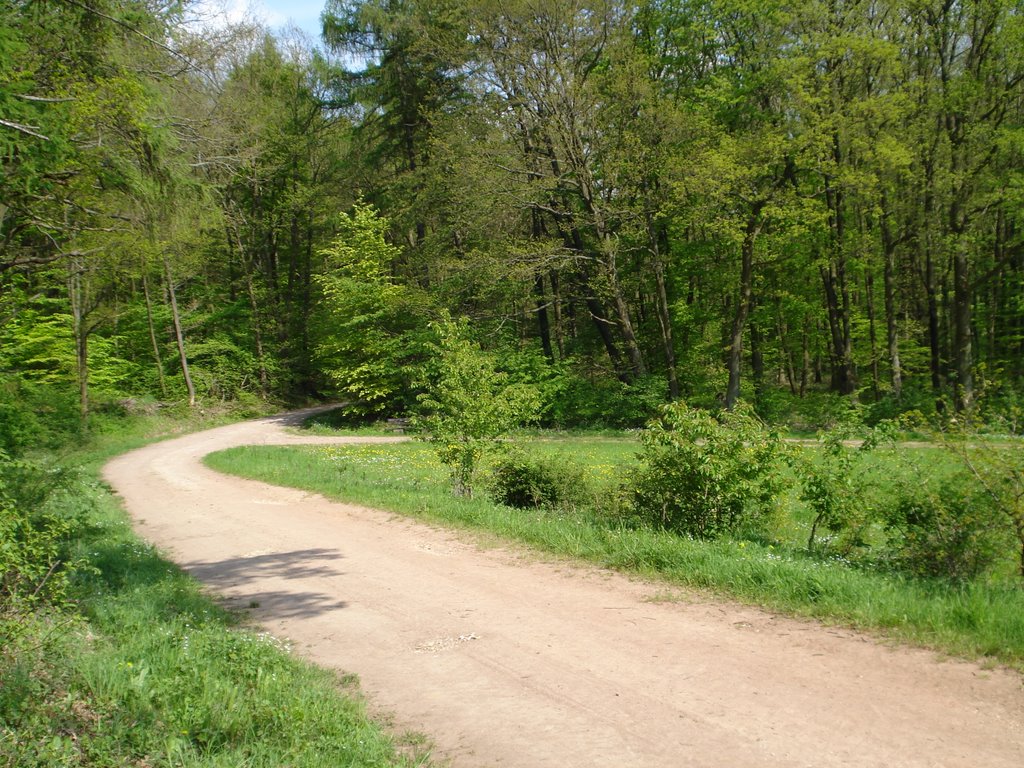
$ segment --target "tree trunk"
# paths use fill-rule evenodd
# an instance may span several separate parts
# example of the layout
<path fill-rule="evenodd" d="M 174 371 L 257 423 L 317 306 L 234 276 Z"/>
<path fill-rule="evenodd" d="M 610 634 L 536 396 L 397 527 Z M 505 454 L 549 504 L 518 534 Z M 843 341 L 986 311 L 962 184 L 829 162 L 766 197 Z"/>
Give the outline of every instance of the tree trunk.
<path fill-rule="evenodd" d="M 895 301 L 895 245 L 891 244 L 891 238 L 886 238 L 884 249 L 884 298 L 886 317 L 887 350 L 890 368 L 890 381 L 894 397 L 900 398 L 902 389 L 902 370 L 899 349 L 899 342 L 897 316 Z"/>
<path fill-rule="evenodd" d="M 536 311 L 540 336 L 544 353 L 549 362 L 553 363 L 555 359 L 554 354 L 551 337 L 549 316 L 547 310 L 547 305 L 544 282 L 542 274 L 537 274 L 535 278 Z"/>
<path fill-rule="evenodd" d="M 267 367 L 262 334 L 262 323 L 253 278 L 252 264 L 249 260 L 237 226 L 232 222 L 228 233 L 228 241 L 229 247 L 233 244 L 238 250 L 240 263 L 245 283 L 247 296 L 252 314 L 252 327 L 258 366 L 262 397 L 266 399 L 269 393 L 269 375 Z"/>
<path fill-rule="evenodd" d="M 829 222 L 831 233 L 829 268 L 822 269 L 832 341 L 832 389 L 844 395 L 854 395 L 857 385 L 857 377 L 852 355 L 852 343 L 849 293 L 846 278 L 846 256 L 844 192 L 841 186 L 835 186 L 833 176 L 825 175 L 825 197 L 829 212 Z M 832 157 L 838 169 L 846 163 L 838 131 L 832 134 Z"/>
<path fill-rule="evenodd" d="M 832 344 L 832 389 L 844 395 L 852 395 L 856 391 L 857 381 L 852 356 L 852 342 L 850 330 L 849 307 L 849 296 L 845 281 L 845 265 L 842 259 L 830 263 L 828 267 L 820 267 L 825 293 Z"/>
<path fill-rule="evenodd" d="M 633 376 L 645 376 L 647 371 L 632 322 L 629 309 L 616 279 L 613 291 L 613 303 L 622 334 L 626 350 L 630 363 L 630 368 Z"/>
<path fill-rule="evenodd" d="M 72 317 L 76 357 L 76 375 L 79 393 L 79 416 L 83 426 L 87 424 L 90 409 L 88 387 L 89 376 L 88 361 L 88 332 L 85 321 L 87 312 L 82 274 L 85 267 L 75 258 L 69 265 L 68 291 Z"/>
<path fill-rule="evenodd" d="M 968 410 L 972 406 L 974 397 L 971 295 L 971 289 L 969 273 L 967 245 L 961 234 L 953 260 L 954 276 L 954 304 L 953 319 L 954 341 L 954 355 L 957 377 L 955 393 L 955 403 L 958 411 Z"/>
<path fill-rule="evenodd" d="M 797 377 L 795 361 L 789 338 L 789 331 L 782 311 L 781 302 L 776 305 L 777 312 L 776 319 L 776 327 L 780 345 L 783 355 L 783 362 L 785 366 L 785 373 L 790 392 L 794 396 L 798 395 L 797 382 Z"/>
<path fill-rule="evenodd" d="M 802 337 L 802 361 L 799 394 L 801 398 L 805 396 L 809 379 L 813 372 L 813 362 L 810 351 L 811 325 L 811 320 L 809 315 L 805 315 Z"/>
<path fill-rule="evenodd" d="M 622 357 L 616 345 L 610 329 L 610 322 L 605 316 L 604 309 L 596 298 L 588 296 L 585 301 L 588 310 L 596 329 L 600 336 L 614 368 L 618 372 L 620 380 L 628 383 L 632 378 L 622 369 Z"/>
<path fill-rule="evenodd" d="M 658 237 L 654 224 L 648 211 L 647 216 L 647 228 L 656 286 L 656 295 L 655 300 L 661 340 L 665 358 L 670 397 L 673 401 L 679 399 L 681 392 L 676 369 L 676 361 L 664 266 L 662 260 Z"/>
<path fill-rule="evenodd" d="M 603 234 L 602 241 L 604 248 L 602 263 L 612 292 L 612 304 L 615 309 L 617 320 L 630 364 L 632 377 L 645 376 L 647 371 L 635 332 L 629 307 L 622 292 L 618 276 L 616 252 L 616 247 L 611 237 Z"/>
<path fill-rule="evenodd" d="M 153 317 L 151 296 L 148 286 L 148 278 L 144 272 L 142 278 L 147 314 L 147 323 L 156 366 L 161 394 L 164 399 L 167 395 L 166 381 L 163 369 L 163 364 L 155 329 Z"/>
<path fill-rule="evenodd" d="M 927 304 L 931 383 L 933 391 L 936 395 L 940 394 L 942 389 L 941 372 L 941 355 L 939 313 L 935 270 L 932 255 L 929 251 L 925 256 L 925 287 Z"/>
<path fill-rule="evenodd" d="M 584 161 L 585 153 L 579 152 L 576 157 L 576 161 L 568 164 L 575 173 L 575 186 L 599 244 L 599 253 L 595 254 L 611 293 L 611 300 L 630 364 L 631 378 L 646 375 L 647 371 L 635 332 L 629 308 L 622 291 L 617 264 L 617 248 L 613 233 L 609 230 L 606 219 L 595 196 L 595 188 L 589 165 Z M 574 238 L 581 253 L 585 251 L 582 238 L 575 229 Z"/>
<path fill-rule="evenodd" d="M 173 323 L 181 367 L 188 394 L 189 408 L 195 407 L 196 401 L 196 395 L 187 360 L 184 337 L 176 297 L 176 293 L 169 260 L 165 254 L 163 260 L 172 312 Z"/>
<path fill-rule="evenodd" d="M 621 381 L 627 382 L 632 379 L 631 374 L 623 369 L 621 354 L 617 347 L 604 309 L 591 287 L 590 276 L 587 269 L 583 266 L 578 274 L 580 285 L 585 297 L 585 304 L 597 331 L 603 343 L 612 365 Z M 583 238 L 577 228 L 565 229 L 560 227 L 561 234 L 567 247 L 582 255 L 585 251 Z"/>
<path fill-rule="evenodd" d="M 880 398 L 879 372 L 877 346 L 876 318 L 875 311 L 873 283 L 873 275 L 869 269 L 865 277 L 866 302 L 869 324 L 869 336 L 871 352 L 872 391 L 874 401 L 877 402 Z"/>
<path fill-rule="evenodd" d="M 756 306 L 756 299 L 751 298 L 751 318 L 749 323 L 751 358 L 751 374 L 754 390 L 755 403 L 761 403 L 763 398 L 765 378 L 763 349 L 761 333 L 757 324 L 753 317 L 753 312 Z"/>
<path fill-rule="evenodd" d="M 534 288 L 536 299 L 536 311 L 539 331 L 544 353 L 549 362 L 553 363 L 555 359 L 552 345 L 550 325 L 550 320 L 548 316 L 546 294 L 543 273 L 538 271 L 535 277 Z M 535 207 L 530 210 L 531 218 L 531 233 L 534 240 L 538 241 L 543 237 L 544 229 L 539 210 Z M 530 146 L 527 141 L 527 154 L 530 155 Z"/>
<path fill-rule="evenodd" d="M 552 289 L 552 299 L 554 322 L 554 336 L 559 358 L 562 361 L 565 357 L 564 334 L 562 315 L 562 304 L 560 286 L 560 280 L 557 271 L 551 270 L 549 277 Z"/>
<path fill-rule="evenodd" d="M 728 351 L 728 381 L 725 399 L 725 408 L 732 410 L 739 398 L 742 360 L 743 334 L 750 308 L 753 282 L 753 265 L 755 242 L 762 226 L 759 206 L 749 217 L 741 249 L 741 264 L 740 279 Z"/>

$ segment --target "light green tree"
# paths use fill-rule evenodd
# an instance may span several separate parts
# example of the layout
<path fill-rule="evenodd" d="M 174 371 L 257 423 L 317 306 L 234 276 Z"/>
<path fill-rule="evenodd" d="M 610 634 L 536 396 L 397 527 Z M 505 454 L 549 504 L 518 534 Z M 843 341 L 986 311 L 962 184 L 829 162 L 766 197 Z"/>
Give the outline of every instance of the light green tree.
<path fill-rule="evenodd" d="M 373 206 L 360 201 L 354 206 L 351 214 L 343 213 L 339 219 L 339 232 L 333 243 L 322 252 L 327 272 L 316 279 L 323 298 L 317 330 L 316 360 L 340 395 L 350 400 L 346 407 L 353 414 L 374 414 L 404 410 L 412 387 L 416 364 L 421 357 L 427 329 L 428 298 L 416 288 L 399 284 L 391 278 L 391 264 L 401 256 L 401 250 L 387 241 L 388 219 L 379 215 Z"/>
<path fill-rule="evenodd" d="M 458 496 L 472 496 L 474 480 L 485 455 L 496 448 L 511 430 L 534 419 L 540 407 L 539 393 L 534 385 L 512 382 L 508 374 L 497 370 L 494 356 L 483 350 L 472 338 L 467 321 L 447 318 L 431 325 L 438 337 L 433 349 L 434 357 L 425 366 L 427 377 L 426 392 L 419 397 L 420 405 L 416 423 L 423 431 L 424 438 L 433 445 L 440 459 L 451 471 L 454 493 Z"/>

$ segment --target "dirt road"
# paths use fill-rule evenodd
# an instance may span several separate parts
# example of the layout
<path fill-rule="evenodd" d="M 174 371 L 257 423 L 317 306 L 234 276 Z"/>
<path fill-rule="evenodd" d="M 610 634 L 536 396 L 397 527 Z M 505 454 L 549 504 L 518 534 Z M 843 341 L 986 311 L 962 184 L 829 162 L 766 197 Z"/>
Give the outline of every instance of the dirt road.
<path fill-rule="evenodd" d="M 884 646 L 857 634 L 696 597 L 666 603 L 664 586 L 642 584 L 598 569 L 546 562 L 512 550 L 483 549 L 467 536 L 439 530 L 377 511 L 329 502 L 318 496 L 219 475 L 200 464 L 202 455 L 239 444 L 291 444 L 345 440 L 295 437 L 284 430 L 294 415 L 227 426 L 149 446 L 110 461 L 104 476 L 123 497 L 140 533 L 236 606 L 254 606 L 256 620 L 319 664 L 357 673 L 376 710 L 392 713 L 397 728 L 425 732 L 454 766 L 695 768 L 699 766 L 946 766 L 1019 768 L 1024 765 L 1024 687 L 1018 674 L 938 658 L 930 652 Z"/>

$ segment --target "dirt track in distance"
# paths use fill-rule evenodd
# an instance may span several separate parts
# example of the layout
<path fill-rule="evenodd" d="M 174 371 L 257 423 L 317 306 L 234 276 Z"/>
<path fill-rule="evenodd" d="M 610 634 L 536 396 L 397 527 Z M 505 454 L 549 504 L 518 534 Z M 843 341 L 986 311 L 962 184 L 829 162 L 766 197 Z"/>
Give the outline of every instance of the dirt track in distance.
<path fill-rule="evenodd" d="M 932 652 L 885 645 L 862 635 L 680 592 L 665 602 L 666 588 L 592 567 L 544 561 L 516 549 L 482 549 L 470 535 L 449 532 L 370 509 L 327 501 L 320 496 L 221 475 L 201 465 L 203 455 L 235 445 L 365 442 L 366 438 L 311 438 L 289 434 L 284 427 L 300 420 L 301 413 L 227 426 L 147 446 L 110 461 L 104 477 L 120 493 L 140 533 L 233 605 L 251 610 L 258 622 L 318 664 L 357 674 L 375 710 L 392 714 L 396 729 L 423 732 L 436 744 L 435 756 L 459 768 L 510 767 L 695 768 L 699 766 L 963 766 L 967 768 L 1024 767 L 1024 685 L 1019 674 L 939 658 Z"/>

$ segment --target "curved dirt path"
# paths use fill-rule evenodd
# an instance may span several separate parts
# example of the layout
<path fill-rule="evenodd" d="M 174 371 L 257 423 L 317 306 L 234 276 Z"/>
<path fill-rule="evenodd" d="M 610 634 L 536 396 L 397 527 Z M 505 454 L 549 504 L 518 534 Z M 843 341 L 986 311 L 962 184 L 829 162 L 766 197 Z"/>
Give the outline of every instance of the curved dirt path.
<path fill-rule="evenodd" d="M 1024 692 L 1021 675 L 943 659 L 926 651 L 888 647 L 858 634 L 679 593 L 683 601 L 661 602 L 667 589 L 590 567 L 552 563 L 509 549 L 481 549 L 473 539 L 373 510 L 326 501 L 317 495 L 219 475 L 200 464 L 203 454 L 235 445 L 343 442 L 352 438 L 303 438 L 284 431 L 301 413 L 237 424 L 154 444 L 110 461 L 104 476 L 123 498 L 140 533 L 238 607 L 251 606 L 258 622 L 321 665 L 357 673 L 374 707 L 392 714 L 396 727 L 426 733 L 453 766 L 669 768 L 708 766 L 946 766 L 1019 768 L 1024 765 Z"/>

